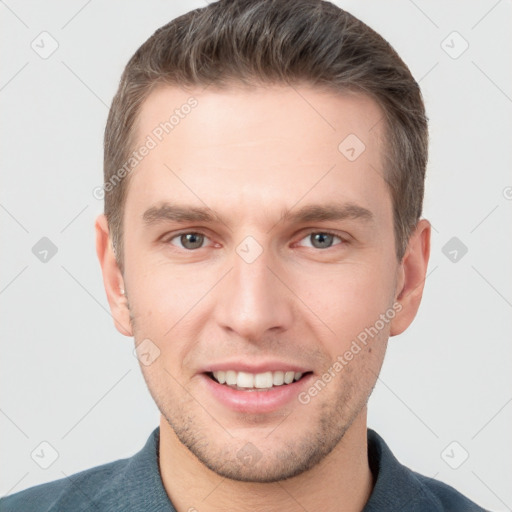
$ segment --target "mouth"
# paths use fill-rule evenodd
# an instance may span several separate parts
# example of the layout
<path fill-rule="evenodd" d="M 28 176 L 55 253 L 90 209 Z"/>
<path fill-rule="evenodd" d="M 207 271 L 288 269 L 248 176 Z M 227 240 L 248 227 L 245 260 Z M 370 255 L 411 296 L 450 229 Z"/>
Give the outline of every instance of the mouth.
<path fill-rule="evenodd" d="M 272 359 L 253 361 L 233 359 L 229 361 L 213 362 L 198 373 L 199 383 L 205 396 L 224 412 L 229 410 L 228 414 L 239 413 L 258 415 L 272 414 L 278 411 L 289 410 L 299 404 L 298 395 L 308 387 L 314 379 L 314 372 L 307 366 L 289 361 Z"/>
<path fill-rule="evenodd" d="M 252 373 L 243 371 L 227 370 L 219 370 L 205 373 L 209 378 L 217 383 L 238 391 L 253 392 L 269 391 L 288 386 L 305 378 L 313 372 L 276 371 L 269 371 L 258 373 Z"/>

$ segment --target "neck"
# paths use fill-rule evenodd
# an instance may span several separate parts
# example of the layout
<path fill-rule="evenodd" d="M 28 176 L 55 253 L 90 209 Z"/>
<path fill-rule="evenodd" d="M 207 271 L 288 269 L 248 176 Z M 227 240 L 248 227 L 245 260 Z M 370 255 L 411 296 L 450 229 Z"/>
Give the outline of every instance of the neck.
<path fill-rule="evenodd" d="M 310 470 L 293 478 L 273 483 L 254 483 L 240 482 L 223 478 L 207 468 L 179 441 L 174 432 L 165 419 L 161 416 L 160 427 L 159 462 L 163 485 L 177 512 L 213 512 L 230 509 L 239 511 L 274 510 L 281 512 L 291 512 L 307 510 L 339 511 L 342 503 L 344 512 L 361 511 L 368 500 L 373 487 L 373 478 L 368 464 L 366 420 L 366 408 L 364 408 L 352 424 L 334 450 L 318 464 Z"/>

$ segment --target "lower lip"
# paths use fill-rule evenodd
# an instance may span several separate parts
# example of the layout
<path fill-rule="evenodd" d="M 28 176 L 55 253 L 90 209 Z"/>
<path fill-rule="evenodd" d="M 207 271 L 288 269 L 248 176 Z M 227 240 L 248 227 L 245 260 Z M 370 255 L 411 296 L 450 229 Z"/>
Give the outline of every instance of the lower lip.
<path fill-rule="evenodd" d="M 267 413 L 276 411 L 293 401 L 296 400 L 300 392 L 307 386 L 313 374 L 309 374 L 290 384 L 273 387 L 267 390 L 242 391 L 219 383 L 205 374 L 200 375 L 208 392 L 212 394 L 218 402 L 230 409 L 237 412 L 250 413 Z"/>

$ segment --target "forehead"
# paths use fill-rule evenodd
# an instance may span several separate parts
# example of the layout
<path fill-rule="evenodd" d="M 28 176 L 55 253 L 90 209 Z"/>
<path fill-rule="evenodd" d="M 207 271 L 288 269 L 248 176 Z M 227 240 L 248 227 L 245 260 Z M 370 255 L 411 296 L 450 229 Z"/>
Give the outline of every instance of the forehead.
<path fill-rule="evenodd" d="M 126 203 L 136 212 L 163 201 L 184 203 L 194 206 L 207 206 L 226 214 L 255 215 L 256 210 L 282 212 L 300 201 L 302 207 L 310 200 L 316 203 L 320 200 L 358 202 L 373 209 L 388 208 L 389 196 L 382 174 L 383 164 L 383 114 L 376 102 L 367 96 L 354 93 L 335 93 L 308 86 L 280 86 L 261 87 L 229 87 L 221 90 L 212 87 L 187 90 L 169 86 L 161 87 L 153 91 L 141 108 L 136 127 L 136 150 L 147 147 L 131 174 Z"/>

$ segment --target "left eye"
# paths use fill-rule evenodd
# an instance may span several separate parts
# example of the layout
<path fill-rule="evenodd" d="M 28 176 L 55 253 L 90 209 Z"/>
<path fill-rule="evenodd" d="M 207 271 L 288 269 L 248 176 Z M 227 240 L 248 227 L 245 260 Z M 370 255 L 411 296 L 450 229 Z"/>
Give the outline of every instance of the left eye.
<path fill-rule="evenodd" d="M 338 244 L 333 244 L 334 239 L 338 239 L 340 242 L 344 242 L 340 237 L 332 233 L 326 232 L 315 232 L 311 233 L 301 240 L 309 240 L 311 241 L 310 245 L 305 245 L 308 247 L 312 247 L 318 249 L 324 249 L 329 248 L 333 245 L 340 245 Z"/>
<path fill-rule="evenodd" d="M 174 245 L 173 240 L 178 239 L 180 243 L 182 248 L 190 250 L 198 249 L 202 247 L 203 243 L 208 238 L 204 234 L 200 233 L 192 232 L 187 233 L 183 233 L 175 236 L 168 241 Z"/>

